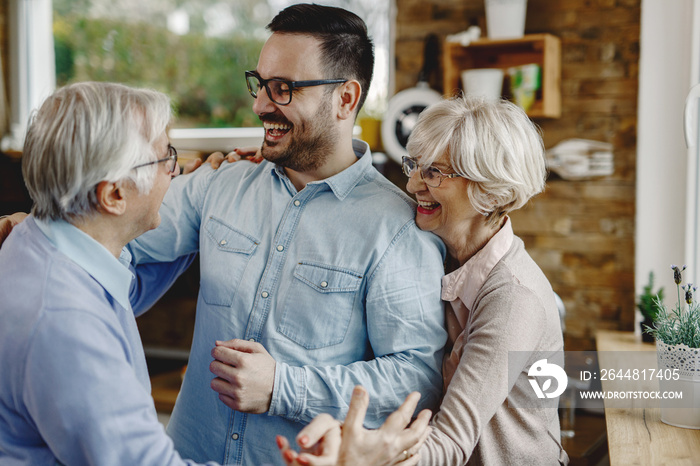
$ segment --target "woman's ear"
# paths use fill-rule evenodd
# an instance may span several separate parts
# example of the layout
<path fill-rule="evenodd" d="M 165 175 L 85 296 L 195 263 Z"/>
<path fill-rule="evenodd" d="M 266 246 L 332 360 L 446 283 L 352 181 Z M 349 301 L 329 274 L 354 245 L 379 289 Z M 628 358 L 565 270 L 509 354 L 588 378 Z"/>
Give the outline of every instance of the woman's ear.
<path fill-rule="evenodd" d="M 127 194 L 124 185 L 120 182 L 115 182 L 101 181 L 96 188 L 96 193 L 98 205 L 98 208 L 108 214 L 120 216 L 126 211 L 127 201 Z"/>
<path fill-rule="evenodd" d="M 341 85 L 339 89 L 340 91 L 340 105 L 338 113 L 339 118 L 343 120 L 350 118 L 355 118 L 361 95 L 363 91 L 358 81 L 354 80 L 349 80 Z"/>

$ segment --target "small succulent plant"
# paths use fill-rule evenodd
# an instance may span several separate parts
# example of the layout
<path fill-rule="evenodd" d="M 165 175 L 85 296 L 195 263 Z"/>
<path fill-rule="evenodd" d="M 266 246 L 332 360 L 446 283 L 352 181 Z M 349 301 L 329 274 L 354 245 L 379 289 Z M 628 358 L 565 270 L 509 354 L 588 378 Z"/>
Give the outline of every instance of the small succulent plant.
<path fill-rule="evenodd" d="M 653 292 L 654 280 L 654 275 L 653 271 L 649 273 L 649 283 L 643 287 L 643 291 L 639 298 L 637 305 L 644 319 L 644 321 L 650 323 L 655 319 L 659 311 L 658 301 L 663 302 L 664 298 L 664 290 L 662 286 L 656 293 Z"/>

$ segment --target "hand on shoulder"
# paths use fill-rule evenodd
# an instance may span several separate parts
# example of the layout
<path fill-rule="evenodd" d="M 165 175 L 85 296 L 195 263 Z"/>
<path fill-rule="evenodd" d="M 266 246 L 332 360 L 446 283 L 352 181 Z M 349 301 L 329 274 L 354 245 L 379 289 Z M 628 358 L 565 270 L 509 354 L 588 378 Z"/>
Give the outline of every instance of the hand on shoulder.
<path fill-rule="evenodd" d="M 28 213 L 18 212 L 13 214 L 1 217 L 0 218 L 0 246 L 9 235 L 13 228 L 24 220 L 28 215 Z"/>

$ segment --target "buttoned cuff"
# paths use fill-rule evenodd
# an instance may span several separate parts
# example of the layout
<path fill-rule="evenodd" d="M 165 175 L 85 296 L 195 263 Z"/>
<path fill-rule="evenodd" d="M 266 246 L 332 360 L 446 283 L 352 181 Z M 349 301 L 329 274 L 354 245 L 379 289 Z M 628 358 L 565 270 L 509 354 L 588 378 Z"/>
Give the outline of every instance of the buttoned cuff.
<path fill-rule="evenodd" d="M 276 362 L 275 377 L 272 397 L 269 410 L 268 411 L 269 415 L 274 415 L 281 416 L 296 422 L 301 422 L 301 414 L 306 403 L 306 394 L 307 390 L 306 381 L 306 374 L 304 368 L 300 367 L 294 367 L 284 363 Z"/>

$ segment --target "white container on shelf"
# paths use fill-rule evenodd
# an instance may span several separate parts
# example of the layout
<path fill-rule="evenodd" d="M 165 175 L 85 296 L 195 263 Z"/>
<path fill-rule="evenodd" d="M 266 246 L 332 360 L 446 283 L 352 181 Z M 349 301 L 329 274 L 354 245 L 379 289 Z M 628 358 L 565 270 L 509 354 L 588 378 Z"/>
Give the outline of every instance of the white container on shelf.
<path fill-rule="evenodd" d="M 527 0 L 484 0 L 487 26 L 487 35 L 489 39 L 497 39 L 518 38 L 523 37 L 525 28 L 525 22 L 527 6 Z"/>
<path fill-rule="evenodd" d="M 461 75 L 464 92 L 470 95 L 479 95 L 485 97 L 490 100 L 496 100 L 500 99 L 502 92 L 504 73 L 503 69 L 493 68 L 482 68 L 480 69 L 472 69 L 463 71 Z"/>

